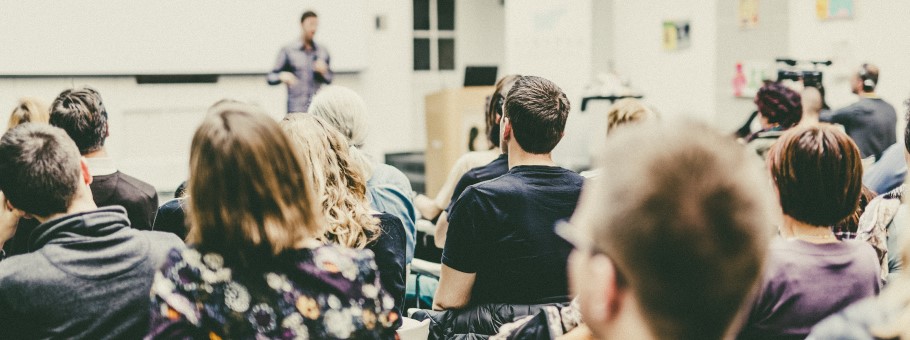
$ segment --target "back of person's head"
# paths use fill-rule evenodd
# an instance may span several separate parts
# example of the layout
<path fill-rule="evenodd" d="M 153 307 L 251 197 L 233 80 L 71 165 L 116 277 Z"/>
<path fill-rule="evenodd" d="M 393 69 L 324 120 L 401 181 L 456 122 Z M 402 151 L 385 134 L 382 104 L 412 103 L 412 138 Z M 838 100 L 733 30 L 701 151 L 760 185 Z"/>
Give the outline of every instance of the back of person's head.
<path fill-rule="evenodd" d="M 315 191 L 327 218 L 325 238 L 331 242 L 354 248 L 362 248 L 377 238 L 381 232 L 377 220 L 371 215 L 366 193 L 366 181 L 359 163 L 351 154 L 351 149 L 344 136 L 321 118 L 311 115 L 288 115 L 280 124 L 283 130 L 298 147 L 304 166 L 313 182 Z"/>
<path fill-rule="evenodd" d="M 755 97 L 755 103 L 758 107 L 758 111 L 770 124 L 778 124 L 785 128 L 791 127 L 799 122 L 802 116 L 802 110 L 801 98 L 799 94 L 791 89 L 779 83 L 771 82 L 761 87 Z"/>
<path fill-rule="evenodd" d="M 818 125 L 795 129 L 782 135 L 768 153 L 767 161 L 773 181 L 776 186 L 782 209 L 784 214 L 798 221 L 817 226 L 830 226 L 837 223 L 856 211 L 862 189 L 863 166 L 861 156 L 857 147 L 851 138 L 833 125 Z"/>
<path fill-rule="evenodd" d="M 520 76 L 510 90 L 505 101 L 504 118 L 508 119 L 512 127 L 512 132 L 519 146 L 526 152 L 533 154 L 546 154 L 551 152 L 562 139 L 567 119 L 570 109 L 570 103 L 562 89 L 553 82 L 543 78 L 534 76 Z"/>
<path fill-rule="evenodd" d="M 626 125 L 648 121 L 656 118 L 656 114 L 639 100 L 632 98 L 626 98 L 618 101 L 612 105 L 607 114 L 608 133 L 613 132 L 615 128 Z"/>
<path fill-rule="evenodd" d="M 510 74 L 499 79 L 495 86 L 495 89 L 487 105 L 487 109 L 485 117 L 485 131 L 493 147 L 500 147 L 500 120 L 503 114 L 503 110 L 505 102 L 505 98 L 513 85 L 521 76 L 517 74 Z"/>
<path fill-rule="evenodd" d="M 257 108 L 249 105 L 228 103 L 214 108 L 206 117 L 193 137 L 190 158 L 190 174 L 188 184 L 188 214 L 191 227 L 187 242 L 198 244 L 201 249 L 219 253 L 230 261 L 242 261 L 241 265 L 249 265 L 252 257 L 274 256 L 286 250 L 295 248 L 300 242 L 320 235 L 322 222 L 311 182 L 293 143 L 282 131 L 277 122 Z"/>
<path fill-rule="evenodd" d="M 23 98 L 18 101 L 17 105 L 12 111 L 8 122 L 7 129 L 11 129 L 17 125 L 30 122 L 35 123 L 48 123 L 49 119 L 49 114 L 46 105 L 39 100 L 34 98 Z"/>
<path fill-rule="evenodd" d="M 50 124 L 63 129 L 75 142 L 81 154 L 86 154 L 100 150 L 103 146 L 108 135 L 108 114 L 103 104 L 100 94 L 94 89 L 87 87 L 73 89 L 62 91 L 53 102 L 50 109 Z"/>
<path fill-rule="evenodd" d="M 812 87 L 811 86 L 805 88 L 800 95 L 801 99 L 801 105 L 803 109 L 803 114 L 811 114 L 814 116 L 818 116 L 822 110 L 824 106 L 821 93 L 818 88 Z"/>
<path fill-rule="evenodd" d="M 905 149 L 909 154 L 910 152 L 910 99 L 908 99 L 905 103 L 908 109 L 906 116 L 905 114 L 905 119 L 907 122 L 907 124 L 905 124 L 904 133 L 904 143 Z"/>
<path fill-rule="evenodd" d="M 366 106 L 362 98 L 354 91 L 345 87 L 334 85 L 322 86 L 318 93 L 314 97 L 307 112 L 323 119 L 345 135 L 352 145 L 359 148 L 364 146 L 368 133 L 368 123 Z"/>
<path fill-rule="evenodd" d="M 857 76 L 861 82 L 861 85 L 864 92 L 873 92 L 878 84 L 880 71 L 879 67 L 872 64 L 866 63 L 861 65 L 860 69 L 857 73 Z"/>
<path fill-rule="evenodd" d="M 0 140 L 0 189 L 14 207 L 28 214 L 41 217 L 47 217 L 60 213 L 65 213 L 79 191 L 80 185 L 84 185 L 81 163 L 81 157 L 76 146 L 63 130 L 45 124 L 33 123 L 25 123 L 7 131 Z"/>
<path fill-rule="evenodd" d="M 659 339 L 719 339 L 730 332 L 737 315 L 760 276 L 772 224 L 772 196 L 761 163 L 738 142 L 705 126 L 691 123 L 673 124 L 643 124 L 620 129 L 609 140 L 599 163 L 605 175 L 586 184 L 578 210 L 571 220 L 581 239 L 590 244 L 573 253 L 570 269 L 585 321 L 595 333 L 608 333 L 617 327 L 618 313 L 637 313 L 643 320 L 652 336 Z M 624 302 L 628 299 L 634 300 L 634 308 Z"/>

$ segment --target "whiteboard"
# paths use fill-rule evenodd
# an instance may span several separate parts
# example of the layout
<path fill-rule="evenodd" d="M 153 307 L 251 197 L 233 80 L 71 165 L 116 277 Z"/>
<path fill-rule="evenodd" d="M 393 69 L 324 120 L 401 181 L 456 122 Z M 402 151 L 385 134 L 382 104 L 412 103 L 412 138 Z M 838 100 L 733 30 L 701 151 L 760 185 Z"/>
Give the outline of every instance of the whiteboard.
<path fill-rule="evenodd" d="M 124 75 L 147 74 L 233 74 L 264 73 L 270 70 L 281 47 L 301 37 L 300 17 L 306 9 L 318 13 L 320 24 L 315 41 L 329 50 L 333 71 L 360 71 L 367 65 L 366 50 L 371 23 L 366 14 L 365 0 L 274 0 L 264 1 L 242 0 L 116 0 L 2 0 L 0 6 L 0 75 Z"/>

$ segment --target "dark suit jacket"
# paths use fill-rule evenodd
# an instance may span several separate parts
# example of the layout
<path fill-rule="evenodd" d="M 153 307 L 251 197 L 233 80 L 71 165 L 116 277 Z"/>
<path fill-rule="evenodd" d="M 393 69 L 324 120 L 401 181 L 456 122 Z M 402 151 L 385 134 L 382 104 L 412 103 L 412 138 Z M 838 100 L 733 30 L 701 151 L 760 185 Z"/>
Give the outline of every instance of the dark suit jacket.
<path fill-rule="evenodd" d="M 93 181 L 90 186 L 95 203 L 99 207 L 118 205 L 125 207 L 132 228 L 144 230 L 151 230 L 158 207 L 158 199 L 157 192 L 152 185 L 118 171 L 110 175 L 93 176 Z"/>

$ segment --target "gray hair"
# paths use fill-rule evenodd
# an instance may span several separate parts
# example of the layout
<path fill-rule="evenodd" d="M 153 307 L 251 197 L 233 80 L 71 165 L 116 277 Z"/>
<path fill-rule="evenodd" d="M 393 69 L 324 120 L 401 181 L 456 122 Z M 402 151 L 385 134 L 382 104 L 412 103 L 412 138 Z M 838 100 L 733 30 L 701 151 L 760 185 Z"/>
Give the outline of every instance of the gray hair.
<path fill-rule="evenodd" d="M 308 112 L 323 119 L 333 126 L 345 135 L 353 146 L 360 148 L 364 146 L 368 132 L 368 124 L 366 116 L 366 106 L 363 100 L 357 93 L 350 89 L 345 87 L 334 85 L 322 86 L 320 91 L 315 95 L 309 108 Z"/>
<path fill-rule="evenodd" d="M 346 136 L 351 146 L 351 153 L 354 159 L 359 162 L 364 171 L 364 175 L 368 179 L 372 177 L 372 171 L 371 160 L 359 149 L 364 146 L 368 133 L 368 123 L 366 113 L 366 106 L 362 98 L 354 91 L 346 87 L 334 85 L 330 85 L 322 87 L 314 97 L 308 110 L 309 113 L 324 120 Z"/>

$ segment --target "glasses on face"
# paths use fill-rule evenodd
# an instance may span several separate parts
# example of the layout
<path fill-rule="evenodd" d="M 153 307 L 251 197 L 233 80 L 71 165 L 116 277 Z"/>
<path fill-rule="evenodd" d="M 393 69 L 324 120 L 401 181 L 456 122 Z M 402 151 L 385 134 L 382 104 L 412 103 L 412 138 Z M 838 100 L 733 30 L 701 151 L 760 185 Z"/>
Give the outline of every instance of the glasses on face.
<path fill-rule="evenodd" d="M 613 261 L 612 257 L 603 250 L 599 248 L 591 241 L 590 237 L 587 237 L 579 232 L 579 228 L 567 221 L 558 221 L 554 229 L 555 234 L 570 244 L 575 250 L 585 254 L 589 257 L 599 256 L 603 256 L 607 258 L 612 262 L 616 272 L 617 280 L 617 284 L 621 285 L 625 285 L 626 282 L 625 277 L 615 261 Z"/>

